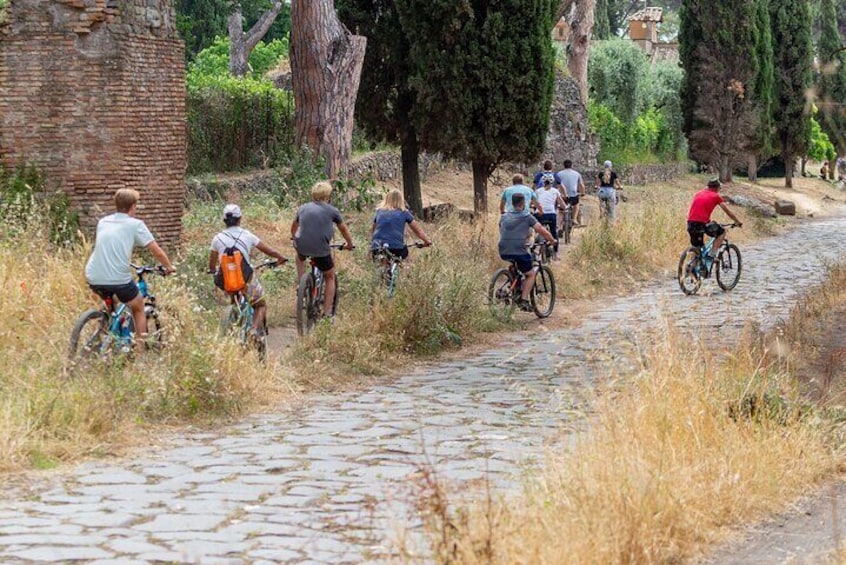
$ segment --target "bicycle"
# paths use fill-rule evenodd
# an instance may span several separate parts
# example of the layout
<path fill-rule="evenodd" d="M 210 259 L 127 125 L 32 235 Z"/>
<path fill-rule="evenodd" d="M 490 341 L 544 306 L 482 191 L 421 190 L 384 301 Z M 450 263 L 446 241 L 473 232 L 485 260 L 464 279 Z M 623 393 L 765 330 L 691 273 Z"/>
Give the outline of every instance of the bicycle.
<path fill-rule="evenodd" d="M 113 295 L 100 295 L 103 303 L 99 309 L 89 309 L 79 316 L 71 332 L 68 357 L 74 365 L 84 360 L 95 359 L 106 361 L 113 357 L 130 354 L 133 350 L 135 329 L 133 316 L 126 304 L 119 303 Z M 136 283 L 144 300 L 144 306 L 148 329 L 147 347 L 152 348 L 161 347 L 164 329 L 159 318 L 159 310 L 155 295 L 151 294 L 144 276 L 153 272 L 163 277 L 166 273 L 164 267 L 138 266 L 133 264 L 137 279 Z"/>
<path fill-rule="evenodd" d="M 503 320 L 510 319 L 517 302 L 522 297 L 522 286 L 525 275 L 517 269 L 516 263 L 512 261 L 509 267 L 497 270 L 491 278 L 488 295 L 488 302 L 492 312 L 496 318 Z M 530 294 L 530 302 L 537 318 L 545 318 L 551 315 L 555 304 L 556 296 L 555 282 L 553 274 L 549 267 L 540 263 L 536 256 L 536 250 L 541 244 L 535 243 L 530 246 L 530 252 L 533 257 L 533 267 L 537 269 L 537 275 Z"/>
<path fill-rule="evenodd" d="M 564 206 L 561 210 L 562 214 L 559 232 L 559 238 L 563 238 L 565 244 L 570 244 L 572 232 L 574 225 L 574 220 L 572 211 L 573 207 L 569 202 L 565 202 Z"/>
<path fill-rule="evenodd" d="M 296 313 L 298 334 L 301 336 L 309 334 L 315 323 L 323 317 L 325 297 L 325 282 L 323 273 L 316 265 L 313 257 L 306 257 L 310 264 L 310 270 L 302 275 L 298 285 Z M 336 283 L 334 295 L 332 299 L 331 316 L 335 315 L 337 311 L 339 285 L 336 277 Z M 341 250 L 345 248 L 345 244 L 331 244 L 329 248 Z"/>
<path fill-rule="evenodd" d="M 242 290 L 235 293 L 228 293 L 230 298 L 230 304 L 226 309 L 221 317 L 222 327 L 225 331 L 235 333 L 245 347 L 254 346 L 261 361 L 266 359 L 268 329 L 267 324 L 267 315 L 265 315 L 259 328 L 253 328 L 254 316 L 255 309 Z M 273 269 L 279 265 L 278 260 L 269 260 L 253 268 L 255 277 L 259 271 L 266 269 Z"/>
<path fill-rule="evenodd" d="M 533 245 L 529 248 L 534 260 L 535 260 L 541 265 L 548 265 L 552 259 L 554 254 L 554 245 L 547 243 L 545 239 L 542 236 L 538 235 L 535 240 Z"/>
<path fill-rule="evenodd" d="M 678 269 L 678 280 L 682 291 L 687 295 L 692 295 L 699 291 L 703 278 L 709 278 L 714 271 L 717 284 L 724 292 L 734 289 L 739 281 L 742 269 L 741 255 L 738 247 L 730 243 L 726 235 L 718 251 L 715 259 L 710 261 L 705 257 L 712 249 L 714 239 L 712 238 L 703 246 L 690 246 L 681 254 Z M 734 228 L 738 224 L 730 223 L 728 224 L 719 224 L 724 228 Z"/>
<path fill-rule="evenodd" d="M 392 297 L 395 293 L 398 286 L 400 271 L 403 260 L 402 258 L 391 253 L 387 244 L 384 244 L 373 252 L 373 257 L 377 264 L 374 276 L 375 286 L 384 287 L 388 297 Z M 408 247 L 421 249 L 426 246 L 423 242 L 418 241 Z"/>

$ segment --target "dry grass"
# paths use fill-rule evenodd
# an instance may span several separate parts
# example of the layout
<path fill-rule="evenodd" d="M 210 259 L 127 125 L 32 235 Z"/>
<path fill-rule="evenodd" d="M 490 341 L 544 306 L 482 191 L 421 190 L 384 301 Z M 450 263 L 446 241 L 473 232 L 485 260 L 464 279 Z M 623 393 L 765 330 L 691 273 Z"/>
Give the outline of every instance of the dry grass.
<path fill-rule="evenodd" d="M 217 320 L 179 276 L 149 280 L 169 320 L 166 346 L 161 353 L 150 353 L 133 361 L 122 359 L 106 366 L 94 366 L 88 374 L 78 375 L 68 372 L 67 350 L 70 331 L 78 314 L 98 304 L 87 290 L 82 273 L 91 248 L 83 245 L 70 249 L 52 248 L 36 235 L 30 240 L 6 239 L 0 243 L 0 346 L 3 353 L 3 366 L 0 375 L 0 470 L 53 466 L 59 462 L 106 453 L 132 443 L 141 428 L 152 422 L 201 422 L 237 414 L 290 390 L 290 378 L 278 365 L 261 366 L 251 353 L 217 334 Z"/>
<path fill-rule="evenodd" d="M 571 563 L 668 563 L 690 557 L 723 535 L 727 527 L 757 518 L 779 508 L 834 471 L 836 459 L 826 444 L 826 436 L 806 409 L 800 408 L 791 376 L 765 365 L 765 354 L 756 341 L 746 340 L 722 363 L 707 352 L 692 350 L 688 341 L 667 330 L 640 373 L 622 380 L 598 395 L 588 429 L 551 453 L 542 471 L 528 479 L 522 495 L 427 514 L 427 523 L 437 563 L 561 563 L 563 556 Z"/>

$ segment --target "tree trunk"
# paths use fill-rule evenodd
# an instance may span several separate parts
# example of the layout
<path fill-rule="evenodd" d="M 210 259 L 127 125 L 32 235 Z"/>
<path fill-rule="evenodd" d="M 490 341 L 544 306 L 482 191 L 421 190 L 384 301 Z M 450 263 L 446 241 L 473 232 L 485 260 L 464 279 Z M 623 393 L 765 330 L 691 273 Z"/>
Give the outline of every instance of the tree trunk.
<path fill-rule="evenodd" d="M 801 160 L 801 164 L 800 175 L 803 177 L 807 176 L 806 175 L 806 171 L 807 159 L 808 158 L 804 157 Z"/>
<path fill-rule="evenodd" d="M 828 180 L 835 180 L 836 159 L 832 159 L 828 161 L 828 168 L 829 172 L 828 175 Z"/>
<path fill-rule="evenodd" d="M 291 5 L 292 27 L 291 31 L 290 52 L 295 109 L 296 140 L 299 145 L 307 145 L 326 160 L 326 175 L 333 179 L 347 171 L 350 157 L 355 104 L 366 46 L 366 37 L 352 35 L 336 17 L 333 0 L 292 0 Z"/>
<path fill-rule="evenodd" d="M 237 1 L 233 7 L 233 11 L 228 20 L 228 33 L 230 42 L 229 63 L 230 73 L 234 76 L 243 78 L 249 71 L 249 56 L 257 44 L 265 35 L 273 23 L 282 8 L 281 0 L 275 0 L 271 8 L 263 14 L 253 27 L 247 32 L 243 32 L 243 21 L 241 3 Z"/>
<path fill-rule="evenodd" d="M 757 182 L 757 176 L 758 158 L 756 154 L 750 153 L 748 160 L 748 180 L 751 182 Z"/>
<path fill-rule="evenodd" d="M 588 63 L 590 40 L 594 24 L 594 13 L 596 0 L 577 0 L 567 18 L 570 28 L 570 34 L 567 49 L 567 63 L 569 72 L 579 86 L 582 104 L 588 104 Z"/>
<path fill-rule="evenodd" d="M 473 178 L 474 200 L 474 212 L 478 218 L 487 215 L 488 208 L 487 187 L 491 168 L 489 164 L 474 161 L 472 162 Z"/>
<path fill-rule="evenodd" d="M 783 156 L 784 160 L 785 170 L 785 188 L 793 188 L 793 176 L 795 168 L 795 163 L 792 155 L 784 154 Z"/>
<path fill-rule="evenodd" d="M 733 181 L 732 169 L 728 155 L 720 155 L 718 167 L 719 173 L 719 178 L 721 182 L 725 183 L 729 183 Z"/>
<path fill-rule="evenodd" d="M 403 185 L 403 189 L 404 197 L 409 208 L 415 217 L 422 218 L 423 211 L 421 185 L 419 170 L 419 149 L 416 130 L 412 127 L 404 131 L 401 144 L 401 154 Z"/>

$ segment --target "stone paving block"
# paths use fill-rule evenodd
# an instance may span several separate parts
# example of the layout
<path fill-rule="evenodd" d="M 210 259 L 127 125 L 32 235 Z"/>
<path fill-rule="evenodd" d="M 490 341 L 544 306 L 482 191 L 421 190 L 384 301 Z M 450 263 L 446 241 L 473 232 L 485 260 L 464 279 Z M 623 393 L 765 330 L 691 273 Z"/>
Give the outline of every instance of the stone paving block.
<path fill-rule="evenodd" d="M 9 554 L 6 556 L 43 563 L 54 562 L 85 561 L 112 558 L 113 554 L 97 547 L 63 547 L 45 544 L 45 545 L 35 548 L 17 551 Z"/>
<path fill-rule="evenodd" d="M 250 551 L 246 553 L 246 558 L 253 564 L 264 562 L 261 560 L 267 560 L 266 562 L 276 565 L 280 563 L 302 563 L 303 559 L 303 554 L 295 549 L 281 549 L 283 548 L 267 549 L 263 548 Z M 260 537 L 254 540 L 263 545 L 263 541 Z"/>
<path fill-rule="evenodd" d="M 18 524 L 0 527 L 0 536 L 21 535 L 63 535 L 72 536 L 81 534 L 83 529 L 81 526 L 57 522 L 46 526 L 40 526 L 36 527 Z"/>
<path fill-rule="evenodd" d="M 100 512 L 89 512 L 72 515 L 68 518 L 69 524 L 75 524 L 89 528 L 117 527 L 121 527 L 129 525 L 138 520 L 138 516 L 126 513 Z"/>
<path fill-rule="evenodd" d="M 98 473 L 77 477 L 77 481 L 82 484 L 89 485 L 115 485 L 138 484 L 143 484 L 147 482 L 147 478 L 140 474 L 117 469 L 111 469 L 107 470 L 102 470 Z"/>
<path fill-rule="evenodd" d="M 153 520 L 135 526 L 135 529 L 142 531 L 153 532 L 157 534 L 164 532 L 192 532 L 213 530 L 226 520 L 226 515 L 211 515 L 181 514 L 170 513 L 155 516 Z"/>
<path fill-rule="evenodd" d="M 163 552 L 168 550 L 167 548 L 155 543 L 150 542 L 146 537 L 137 537 L 133 538 L 120 538 L 111 540 L 104 545 L 118 554 L 134 555 L 148 553 Z"/>
<path fill-rule="evenodd" d="M 0 546 L 26 545 L 39 546 L 97 546 L 103 544 L 107 539 L 99 534 L 71 535 L 37 534 L 18 534 L 14 535 L 0 536 Z"/>

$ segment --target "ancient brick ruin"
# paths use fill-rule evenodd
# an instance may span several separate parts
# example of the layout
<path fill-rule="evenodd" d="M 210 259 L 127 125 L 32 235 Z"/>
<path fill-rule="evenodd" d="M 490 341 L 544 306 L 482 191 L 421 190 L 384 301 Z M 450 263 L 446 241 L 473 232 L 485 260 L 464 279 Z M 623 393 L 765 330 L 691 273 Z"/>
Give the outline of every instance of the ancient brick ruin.
<path fill-rule="evenodd" d="M 113 210 L 111 197 L 117 188 L 137 188 L 143 196 L 139 214 L 163 243 L 174 245 L 180 236 L 186 162 L 185 121 L 184 46 L 176 30 L 175 14 L 170 0 L 10 0 L 5 17 L 0 14 L 0 159 L 9 164 L 24 160 L 39 167 L 51 181 L 69 194 L 75 208 L 81 212 L 84 226 L 92 227 L 98 216 Z"/>

